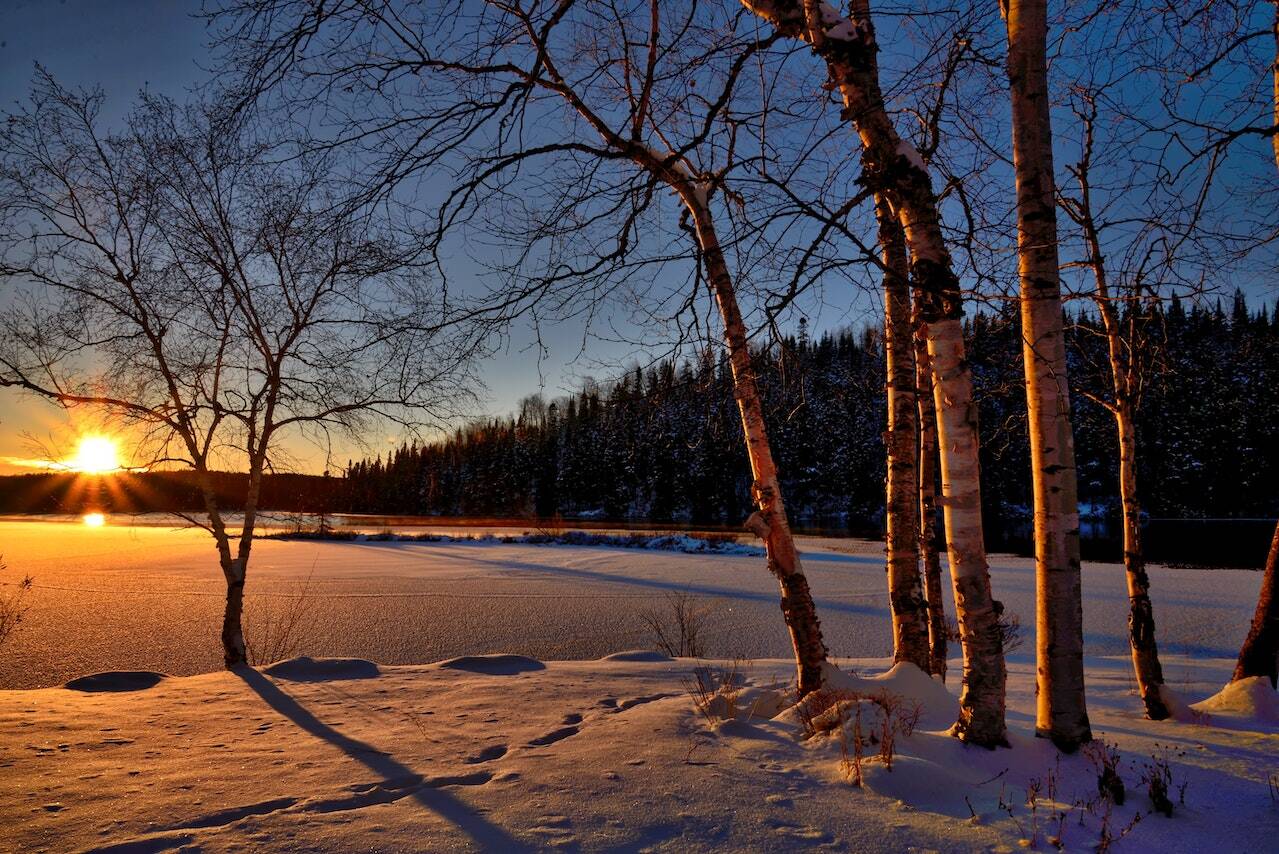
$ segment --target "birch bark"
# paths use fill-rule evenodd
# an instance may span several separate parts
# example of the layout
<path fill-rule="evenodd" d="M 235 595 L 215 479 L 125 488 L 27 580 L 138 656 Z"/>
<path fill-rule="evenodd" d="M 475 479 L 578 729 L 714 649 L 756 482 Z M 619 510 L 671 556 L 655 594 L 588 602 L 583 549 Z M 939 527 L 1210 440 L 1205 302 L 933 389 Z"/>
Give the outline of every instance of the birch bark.
<path fill-rule="evenodd" d="M 931 670 L 927 608 L 920 579 L 917 459 L 917 403 L 915 359 L 913 350 L 908 258 L 902 229 L 885 198 L 876 199 L 876 212 L 884 271 L 885 341 L 888 417 L 887 442 L 887 498 L 886 567 L 894 636 L 894 662 L 908 661 L 926 672 Z"/>
<path fill-rule="evenodd" d="M 1077 489 L 1060 289 L 1051 124 L 1049 110 L 1046 55 L 1047 9 L 1045 0 L 1012 0 L 1005 5 L 1009 49 L 1008 68 L 1012 106 L 1013 146 L 1017 194 L 1020 297 L 1034 501 L 1036 585 L 1037 736 L 1049 738 L 1067 752 L 1092 739 L 1085 699 Z"/>
<path fill-rule="evenodd" d="M 1006 669 L 998 620 L 999 608 L 992 595 L 983 537 L 979 476 L 976 411 L 962 333 L 962 296 L 941 228 L 937 201 L 926 164 L 915 148 L 899 136 L 888 114 L 879 83 L 874 29 L 867 0 L 854 0 L 848 19 L 821 0 L 740 0 L 745 7 L 774 26 L 781 35 L 806 41 L 826 63 L 831 80 L 840 92 L 844 105 L 841 115 L 853 125 L 862 142 L 863 184 L 887 197 L 902 225 L 911 261 L 911 281 L 920 300 L 920 316 L 927 326 L 927 346 L 932 359 L 946 533 L 964 660 L 959 717 L 951 732 L 961 740 L 989 747 L 1006 745 L 1005 702 Z"/>
<path fill-rule="evenodd" d="M 942 586 L 940 556 L 936 546 L 937 531 L 936 520 L 937 499 L 936 488 L 938 446 L 937 441 L 936 410 L 933 398 L 931 361 L 927 349 L 927 330 L 916 314 L 914 321 L 914 337 L 919 426 L 918 458 L 919 512 L 919 534 L 928 614 L 930 657 L 929 674 L 946 678 L 948 642 Z"/>

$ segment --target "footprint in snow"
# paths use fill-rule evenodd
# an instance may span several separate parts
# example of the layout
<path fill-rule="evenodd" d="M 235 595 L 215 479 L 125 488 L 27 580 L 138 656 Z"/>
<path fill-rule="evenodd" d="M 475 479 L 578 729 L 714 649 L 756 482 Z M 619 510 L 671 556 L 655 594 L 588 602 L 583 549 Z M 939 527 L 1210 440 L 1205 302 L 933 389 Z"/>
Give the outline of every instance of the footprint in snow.
<path fill-rule="evenodd" d="M 507 745 L 501 744 L 489 746 L 483 749 L 476 754 L 463 760 L 465 764 L 477 764 L 492 761 L 503 757 L 508 751 Z"/>

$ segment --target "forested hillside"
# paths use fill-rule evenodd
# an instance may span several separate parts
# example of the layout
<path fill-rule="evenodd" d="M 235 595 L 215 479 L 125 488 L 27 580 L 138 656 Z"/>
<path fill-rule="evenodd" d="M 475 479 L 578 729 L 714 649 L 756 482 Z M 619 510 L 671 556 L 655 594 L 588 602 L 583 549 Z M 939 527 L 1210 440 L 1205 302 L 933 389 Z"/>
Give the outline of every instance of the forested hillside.
<path fill-rule="evenodd" d="M 611 384 L 588 386 L 572 397 L 547 403 L 538 397 L 527 398 L 518 414 L 469 425 L 444 442 L 402 446 L 387 457 L 354 462 L 347 471 L 349 507 L 365 512 L 458 515 L 592 515 L 615 520 L 683 521 L 698 524 L 737 524 L 748 511 L 750 472 L 739 438 L 727 363 L 706 359 L 632 371 Z M 1279 513 L 1279 401 L 1265 391 L 1279 386 L 1279 324 L 1267 308 L 1251 309 L 1238 294 L 1232 304 L 1186 307 L 1176 301 L 1144 318 L 1151 366 L 1139 418 L 1144 508 L 1154 518 L 1261 517 Z M 788 502 L 800 524 L 878 533 L 884 507 L 884 358 L 878 329 L 808 338 L 804 333 L 756 353 L 756 363 Z M 1016 311 L 1004 315 L 978 314 L 966 325 L 981 423 L 984 504 L 996 539 L 1016 537 L 1031 504 L 1020 333 Z M 1103 517 L 1117 514 L 1116 440 L 1113 419 L 1094 398 L 1104 399 L 1107 386 L 1105 340 L 1095 319 L 1083 314 L 1068 327 L 1081 504 Z"/>

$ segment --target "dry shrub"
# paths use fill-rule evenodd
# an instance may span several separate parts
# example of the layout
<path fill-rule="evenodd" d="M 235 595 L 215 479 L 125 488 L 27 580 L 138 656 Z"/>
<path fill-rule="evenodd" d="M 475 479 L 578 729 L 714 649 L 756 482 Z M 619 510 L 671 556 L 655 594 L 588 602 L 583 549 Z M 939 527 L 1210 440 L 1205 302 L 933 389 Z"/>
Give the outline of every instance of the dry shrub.
<path fill-rule="evenodd" d="M 707 656 L 707 646 L 704 636 L 707 623 L 715 609 L 685 591 L 666 592 L 664 597 L 665 607 L 644 609 L 639 612 L 639 617 L 649 631 L 653 643 L 659 651 L 672 657 L 701 658 Z"/>
<path fill-rule="evenodd" d="M 3 584 L 5 588 L 14 588 L 0 593 L 0 646 L 4 643 L 22 621 L 30 606 L 27 598 L 34 582 L 30 576 L 26 576 L 21 581 Z M 7 571 L 7 566 L 0 556 L 0 573 Z"/>
<path fill-rule="evenodd" d="M 312 588 L 313 571 L 306 579 L 298 583 L 292 593 L 272 595 L 258 594 L 247 599 L 244 616 L 244 635 L 248 661 L 253 666 L 260 666 L 295 656 L 300 652 L 302 627 L 306 622 L 315 604 Z"/>
<path fill-rule="evenodd" d="M 892 770 L 898 737 L 910 737 L 918 724 L 923 710 L 917 701 L 883 690 L 870 694 L 847 690 L 823 688 L 806 695 L 795 707 L 800 722 L 802 737 L 806 739 L 837 732 L 840 738 L 841 768 L 847 780 L 860 787 L 863 781 L 862 767 L 867 747 L 874 747 L 876 755 L 888 771 Z M 867 720 L 865 712 L 868 708 L 874 710 L 874 720 Z"/>
<path fill-rule="evenodd" d="M 1082 752 L 1097 773 L 1097 785 L 1099 795 L 1117 805 L 1124 805 L 1126 794 L 1125 786 L 1118 772 L 1120 757 L 1117 745 L 1108 743 L 1099 738 L 1084 745 Z"/>
<path fill-rule="evenodd" d="M 694 668 L 692 677 L 685 677 L 682 682 L 693 700 L 694 706 L 710 725 L 714 726 L 717 722 L 735 719 L 740 711 L 738 701 L 744 680 L 741 674 L 741 659 L 735 659 L 732 664 L 724 667 L 717 667 L 707 664 L 699 664 Z"/>
<path fill-rule="evenodd" d="M 1172 770 L 1165 750 L 1151 756 L 1151 762 L 1144 764 L 1141 780 L 1146 787 L 1154 811 L 1171 818 L 1174 810 L 1174 806 L 1171 795 L 1174 784 Z M 1180 804 L 1185 804 L 1185 796 L 1186 782 L 1178 787 Z"/>

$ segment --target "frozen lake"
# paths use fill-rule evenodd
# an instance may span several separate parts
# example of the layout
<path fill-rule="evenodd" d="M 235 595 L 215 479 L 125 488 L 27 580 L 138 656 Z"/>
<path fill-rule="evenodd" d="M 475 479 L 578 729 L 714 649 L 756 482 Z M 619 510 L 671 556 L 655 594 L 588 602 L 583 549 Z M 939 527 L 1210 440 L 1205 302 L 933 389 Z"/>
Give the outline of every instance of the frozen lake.
<path fill-rule="evenodd" d="M 248 577 L 249 621 L 264 609 L 279 608 L 306 586 L 308 619 L 300 634 L 300 654 L 367 658 L 389 664 L 430 662 L 467 653 L 510 652 L 546 659 L 585 659 L 651 644 L 639 612 L 663 606 L 666 592 L 686 590 L 714 609 L 708 633 L 709 654 L 719 657 L 786 657 L 789 644 L 778 611 L 776 585 L 760 558 L 685 554 L 608 548 L 473 543 L 292 542 L 265 540 L 256 543 Z M 204 531 L 110 521 L 104 528 L 89 528 L 76 521 L 0 520 L 0 552 L 9 568 L 0 581 L 11 583 L 26 573 L 35 579 L 29 614 L 0 657 L 0 688 L 54 686 L 79 675 L 113 669 L 148 669 L 186 675 L 220 669 L 218 640 L 223 584 L 210 537 Z M 891 642 L 881 542 L 804 538 L 801 545 L 829 648 L 837 656 L 863 658 L 889 655 Z M 1262 576 L 1258 571 L 1152 568 L 1152 591 L 1161 649 L 1168 654 L 1227 659 L 1235 657 L 1252 612 Z M 1126 655 L 1126 594 L 1120 565 L 1084 564 L 1086 644 L 1089 655 Z M 1025 640 L 1013 659 L 1033 658 L 1033 565 L 1028 559 L 996 555 L 991 559 L 995 595 L 1025 623 Z M 1177 686 L 1178 664 L 1166 667 L 1169 684 Z"/>

